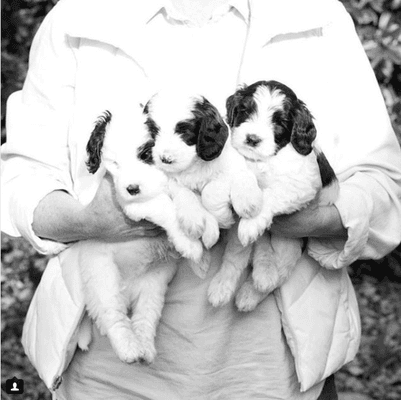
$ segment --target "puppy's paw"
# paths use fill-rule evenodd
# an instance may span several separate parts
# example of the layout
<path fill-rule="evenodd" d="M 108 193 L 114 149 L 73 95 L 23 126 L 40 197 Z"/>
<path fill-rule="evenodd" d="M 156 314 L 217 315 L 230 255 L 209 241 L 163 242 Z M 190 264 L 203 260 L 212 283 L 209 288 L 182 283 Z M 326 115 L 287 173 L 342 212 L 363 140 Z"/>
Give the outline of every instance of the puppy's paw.
<path fill-rule="evenodd" d="M 203 279 L 205 278 L 208 272 L 210 267 L 210 263 L 211 259 L 209 251 L 204 251 L 201 260 L 197 262 L 190 260 L 189 259 L 189 264 L 194 273 L 200 278 Z"/>
<path fill-rule="evenodd" d="M 246 246 L 255 241 L 258 237 L 262 235 L 265 230 L 271 225 L 265 218 L 260 215 L 256 216 L 258 217 L 247 219 L 244 218 L 240 220 L 238 228 L 238 237 L 242 245 Z"/>
<path fill-rule="evenodd" d="M 141 364 L 148 365 L 152 364 L 155 358 L 157 353 L 155 348 L 153 344 L 153 348 L 149 348 L 149 347 L 146 348 L 141 351 L 141 355 L 139 359 L 139 361 Z"/>
<path fill-rule="evenodd" d="M 219 238 L 220 234 L 219 226 L 217 221 L 211 214 L 207 214 L 206 218 L 205 219 L 205 229 L 203 233 L 202 238 L 203 243 L 207 250 L 208 249 L 209 249 L 216 244 Z"/>
<path fill-rule="evenodd" d="M 246 280 L 237 293 L 235 297 L 235 303 L 239 311 L 246 312 L 253 311 L 257 306 L 267 295 L 266 293 L 259 292 L 254 286 L 251 281 Z"/>
<path fill-rule="evenodd" d="M 201 241 L 192 239 L 186 236 L 181 236 L 180 238 L 175 240 L 174 243 L 176 249 L 183 257 L 187 258 L 196 262 L 200 262 L 203 252 L 203 247 Z"/>
<path fill-rule="evenodd" d="M 236 288 L 236 282 L 218 274 L 213 278 L 210 284 L 208 290 L 208 299 L 210 303 L 215 307 L 219 307 L 224 305 L 228 303 L 232 298 Z"/>
<path fill-rule="evenodd" d="M 177 210 L 177 217 L 181 228 L 185 234 L 193 238 L 197 239 L 201 237 L 204 232 L 205 228 L 205 221 L 203 213 L 192 210 L 189 215 L 181 210 Z"/>
<path fill-rule="evenodd" d="M 233 212 L 232 213 L 231 209 L 227 208 L 224 213 L 217 215 L 218 224 L 221 229 L 228 229 L 234 225 L 235 224 L 235 220 Z"/>
<path fill-rule="evenodd" d="M 263 200 L 263 195 L 261 189 L 256 185 L 251 185 L 251 188 L 243 187 L 237 188 L 240 190 L 233 190 L 231 198 L 232 204 L 235 211 L 240 217 L 245 218 L 251 218 L 257 216 L 260 212 L 262 208 Z"/>
<path fill-rule="evenodd" d="M 253 284 L 256 290 L 263 293 L 267 294 L 271 292 L 278 287 L 280 279 L 277 267 L 276 265 L 273 265 L 274 261 L 269 261 L 270 265 L 266 266 L 260 266 L 257 268 L 254 267 L 252 272 Z"/>
<path fill-rule="evenodd" d="M 120 360 L 127 363 L 134 363 L 139 361 L 141 357 L 141 345 L 133 331 L 129 328 L 124 326 L 115 326 L 110 329 L 108 333 L 109 338 L 113 349 Z"/>
<path fill-rule="evenodd" d="M 152 363 L 156 357 L 157 352 L 155 346 L 154 340 L 152 339 L 148 339 L 150 340 L 141 341 L 141 345 L 139 361 L 142 364 L 148 365 Z"/>
<path fill-rule="evenodd" d="M 212 209 L 208 209 L 208 211 L 215 220 L 217 220 L 218 226 L 223 229 L 229 229 L 230 227 L 234 225 L 235 221 L 234 215 L 230 205 L 229 203 L 221 203 L 219 206 Z"/>
<path fill-rule="evenodd" d="M 132 321 L 132 328 L 136 336 L 139 343 L 139 356 L 138 361 L 142 364 L 151 364 L 154 360 L 156 356 L 156 351 L 154 339 L 155 335 L 155 332 L 146 321 L 142 320 L 141 322 L 137 321 Z"/>

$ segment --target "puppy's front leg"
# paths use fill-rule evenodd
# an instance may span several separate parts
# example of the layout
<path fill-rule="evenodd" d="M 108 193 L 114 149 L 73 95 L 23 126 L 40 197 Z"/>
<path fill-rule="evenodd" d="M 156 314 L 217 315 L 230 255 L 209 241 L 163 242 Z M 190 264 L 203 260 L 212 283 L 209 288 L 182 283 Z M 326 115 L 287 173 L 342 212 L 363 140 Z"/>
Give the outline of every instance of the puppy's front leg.
<path fill-rule="evenodd" d="M 211 181 L 203 189 L 201 195 L 202 202 L 204 206 L 218 222 L 219 227 L 223 229 L 229 229 L 235 222 L 233 213 L 231 208 L 230 191 L 231 193 L 230 180 L 222 177 Z"/>
<path fill-rule="evenodd" d="M 315 198 L 319 187 L 319 182 L 308 181 L 303 185 L 299 185 L 298 179 L 290 179 L 283 181 L 273 179 L 267 188 L 263 190 L 263 204 L 261 212 L 255 218 L 242 218 L 239 227 L 239 235 L 241 243 L 245 245 L 255 241 L 258 237 L 262 235 L 265 230 L 270 228 L 274 216 L 282 214 L 289 214 L 299 210 L 304 207 Z"/>
<path fill-rule="evenodd" d="M 201 237 L 204 244 L 207 249 L 211 248 L 218 240 L 220 232 L 217 220 L 205 209 L 202 203 L 200 195 L 198 195 L 186 187 L 180 184 L 171 178 L 168 185 L 170 195 L 173 200 L 176 209 L 177 217 L 181 227 L 187 235 L 197 239 Z"/>
<path fill-rule="evenodd" d="M 232 178 L 231 185 L 230 198 L 234 209 L 240 217 L 247 218 L 255 217 L 261 211 L 263 200 L 262 190 L 259 188 L 257 180 L 254 174 L 250 170 L 244 169 L 245 170 L 240 170 L 236 176 Z"/>
<path fill-rule="evenodd" d="M 130 214 L 137 220 L 144 219 L 148 220 L 165 229 L 169 240 L 172 242 L 178 252 L 183 256 L 192 260 L 197 261 L 201 259 L 203 248 L 202 243 L 198 240 L 193 239 L 185 235 L 180 227 L 176 213 L 176 209 L 170 197 L 167 194 L 163 193 L 145 203 L 134 203 L 131 214 L 127 209 L 126 212 L 130 218 Z"/>
<path fill-rule="evenodd" d="M 241 217 L 246 218 L 250 218 L 255 216 L 261 211 L 263 199 L 262 190 L 259 188 L 257 179 L 253 171 L 248 166 L 246 161 L 243 156 L 239 154 L 236 150 L 232 149 L 229 153 L 229 167 L 228 174 L 230 181 L 230 200 L 236 213 Z"/>

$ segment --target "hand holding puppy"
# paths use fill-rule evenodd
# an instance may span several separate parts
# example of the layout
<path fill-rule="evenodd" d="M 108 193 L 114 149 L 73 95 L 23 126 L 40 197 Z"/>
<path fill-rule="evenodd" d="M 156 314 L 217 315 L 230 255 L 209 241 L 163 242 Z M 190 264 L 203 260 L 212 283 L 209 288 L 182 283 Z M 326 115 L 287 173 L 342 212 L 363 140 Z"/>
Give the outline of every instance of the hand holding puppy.
<path fill-rule="evenodd" d="M 121 207 L 118 203 L 115 196 L 112 179 L 110 175 L 106 174 L 102 180 L 98 190 L 92 201 L 84 208 L 83 213 L 85 215 L 84 219 L 87 225 L 87 229 L 90 233 L 90 238 L 106 240 L 121 240 L 139 237 L 154 237 L 161 234 L 165 231 L 160 227 L 146 220 L 136 221 L 130 220 L 123 212 Z"/>
<path fill-rule="evenodd" d="M 311 202 L 306 208 L 288 215 L 281 215 L 274 218 L 270 229 L 271 233 L 290 238 L 315 237 L 328 237 L 347 238 L 347 230 L 343 225 L 337 208 L 333 205 L 321 206 L 316 202 Z"/>

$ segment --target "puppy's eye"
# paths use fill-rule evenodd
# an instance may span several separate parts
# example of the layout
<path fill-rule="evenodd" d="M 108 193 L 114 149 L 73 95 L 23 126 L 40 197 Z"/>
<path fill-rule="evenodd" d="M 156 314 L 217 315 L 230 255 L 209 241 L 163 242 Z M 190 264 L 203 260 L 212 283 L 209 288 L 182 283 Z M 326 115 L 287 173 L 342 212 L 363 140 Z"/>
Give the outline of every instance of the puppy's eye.
<path fill-rule="evenodd" d="M 154 146 L 154 141 L 149 141 L 143 145 L 139 150 L 138 148 L 138 158 L 142 161 L 148 164 L 152 164 L 153 162 L 153 156 L 152 149 Z"/>
<path fill-rule="evenodd" d="M 148 162 L 146 161 L 151 161 L 152 155 L 151 149 L 148 149 L 144 151 L 140 154 L 140 159 L 143 161 Z"/>

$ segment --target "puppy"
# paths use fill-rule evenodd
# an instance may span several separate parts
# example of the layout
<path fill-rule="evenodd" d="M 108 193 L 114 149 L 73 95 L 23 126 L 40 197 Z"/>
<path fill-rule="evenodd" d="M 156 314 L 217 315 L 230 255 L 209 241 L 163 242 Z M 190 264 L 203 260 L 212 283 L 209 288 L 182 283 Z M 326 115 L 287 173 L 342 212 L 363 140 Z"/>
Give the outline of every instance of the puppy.
<path fill-rule="evenodd" d="M 155 142 L 152 152 L 155 165 L 168 176 L 170 192 L 176 205 L 178 218 L 184 230 L 194 238 L 201 237 L 204 244 L 207 249 L 213 246 L 219 238 L 219 228 L 227 229 L 233 225 L 234 221 L 233 209 L 241 217 L 252 217 L 260 212 L 262 204 L 262 193 L 258 186 L 255 175 L 249 170 L 243 157 L 231 147 L 231 142 L 227 140 L 229 136 L 229 129 L 217 109 L 204 97 L 183 92 L 161 91 L 152 97 L 144 108 L 148 130 Z M 204 275 L 207 271 L 207 265 L 205 265 Z"/>
<path fill-rule="evenodd" d="M 107 335 L 116 354 L 123 361 L 128 363 L 140 361 L 151 363 L 156 355 L 154 340 L 157 326 L 162 310 L 167 287 L 176 272 L 178 256 L 173 247 L 183 256 L 198 261 L 202 254 L 202 243 L 185 235 L 179 226 L 174 204 L 166 192 L 167 180 L 166 175 L 154 166 L 151 150 L 155 143 L 147 131 L 141 109 L 136 116 L 135 109 L 131 111 L 112 114 L 107 111 L 98 119 L 87 145 L 88 158 L 87 166 L 90 173 L 95 173 L 102 164 L 112 177 L 117 201 L 124 213 L 130 220 L 137 221 L 146 219 L 165 229 L 167 237 L 140 238 L 116 242 L 112 241 L 88 240 L 79 242 L 79 262 L 83 280 L 87 312 L 96 323 L 102 333 Z M 85 319 L 80 330 L 78 344 L 81 349 L 87 349 L 91 339 L 90 323 Z"/>
<path fill-rule="evenodd" d="M 236 300 L 238 308 L 245 311 L 251 310 L 270 292 L 281 285 L 288 277 L 302 253 L 300 240 L 279 237 L 266 232 L 270 227 L 274 216 L 281 214 L 289 214 L 301 209 L 317 198 L 319 205 L 333 204 L 338 197 L 339 187 L 335 174 L 325 156 L 316 144 L 316 130 L 311 113 L 306 106 L 288 86 L 276 81 L 260 81 L 248 86 L 243 86 L 227 99 L 227 121 L 232 130 L 232 145 L 248 160 L 248 165 L 254 172 L 263 191 L 263 206 L 261 212 L 254 218 L 242 218 L 238 227 L 238 239 L 244 247 L 245 258 L 250 252 L 248 245 L 256 241 L 252 252 L 252 262 L 253 266 L 252 281 L 248 280 L 237 294 Z"/>

